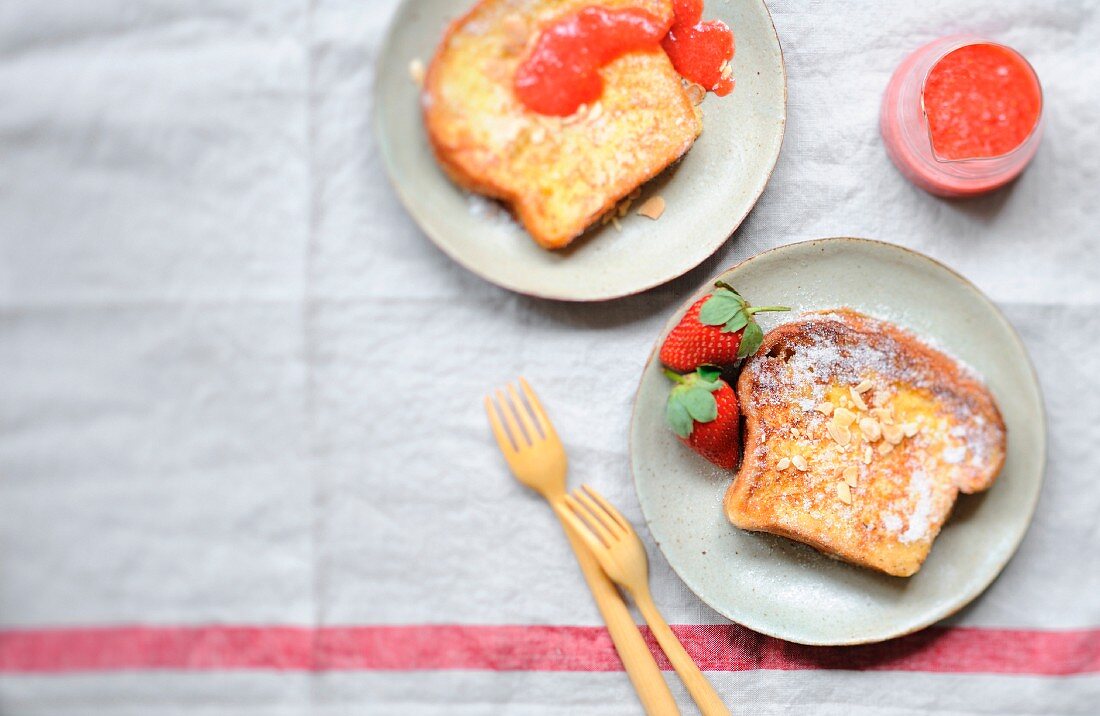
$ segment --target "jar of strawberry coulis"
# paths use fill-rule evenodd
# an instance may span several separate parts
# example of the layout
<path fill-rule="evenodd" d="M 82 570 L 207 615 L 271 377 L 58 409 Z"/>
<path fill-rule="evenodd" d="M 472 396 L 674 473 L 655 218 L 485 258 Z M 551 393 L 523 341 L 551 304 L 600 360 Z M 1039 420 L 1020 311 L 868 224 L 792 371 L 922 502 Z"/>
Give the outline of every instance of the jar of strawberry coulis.
<path fill-rule="evenodd" d="M 1022 55 L 1008 47 L 976 36 L 953 36 L 935 40 L 908 56 L 895 71 L 885 92 L 879 121 L 887 152 L 900 171 L 917 186 L 933 194 L 949 197 L 971 196 L 991 191 L 1011 182 L 1023 171 L 1037 151 L 1042 130 L 1042 91 L 1036 72 Z"/>

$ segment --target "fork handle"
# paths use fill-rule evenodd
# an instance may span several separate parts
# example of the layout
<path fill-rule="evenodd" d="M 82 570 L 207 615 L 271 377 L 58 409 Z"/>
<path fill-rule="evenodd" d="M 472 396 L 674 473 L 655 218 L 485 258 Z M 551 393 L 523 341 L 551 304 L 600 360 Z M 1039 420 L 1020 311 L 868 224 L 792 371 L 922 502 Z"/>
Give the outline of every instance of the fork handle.
<path fill-rule="evenodd" d="M 561 517 L 560 510 L 566 509 L 559 503 L 552 503 L 553 508 L 561 523 L 616 649 L 646 713 L 650 716 L 679 716 L 679 711 L 671 692 L 620 593 L 602 570 L 595 558 L 569 525 Z"/>
<path fill-rule="evenodd" d="M 661 615 L 653 601 L 648 589 L 638 589 L 632 595 L 637 606 L 663 650 L 701 712 L 705 716 L 730 716 L 730 712 L 709 681 L 705 677 Z"/>

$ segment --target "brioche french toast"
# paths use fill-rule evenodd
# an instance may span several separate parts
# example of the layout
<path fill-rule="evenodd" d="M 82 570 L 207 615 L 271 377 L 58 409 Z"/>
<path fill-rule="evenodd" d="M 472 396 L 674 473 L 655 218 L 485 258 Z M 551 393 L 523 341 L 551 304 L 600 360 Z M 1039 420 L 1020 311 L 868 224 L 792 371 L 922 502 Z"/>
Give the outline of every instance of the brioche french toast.
<path fill-rule="evenodd" d="M 898 577 L 918 572 L 960 492 L 973 493 L 990 488 L 1005 460 L 1006 430 L 990 391 L 963 365 L 892 324 L 844 308 L 832 311 L 806 314 L 767 333 L 758 353 L 746 362 L 736 387 L 746 421 L 743 462 L 723 501 L 726 516 L 737 527 L 781 535 L 810 545 L 827 554 Z"/>
<path fill-rule="evenodd" d="M 652 50 L 627 52 L 599 70 L 604 86 L 600 99 L 565 118 L 533 112 L 518 100 L 512 85 L 517 69 L 548 22 L 596 4 L 595 0 L 483 0 L 449 28 L 425 74 L 422 98 L 423 115 L 432 147 L 441 167 L 461 187 L 505 202 L 539 245 L 552 250 L 566 246 L 631 192 L 685 154 L 701 131 L 701 116 L 670 61 L 657 44 Z M 602 8 L 638 8 L 670 25 L 673 17 L 672 0 L 597 0 Z"/>

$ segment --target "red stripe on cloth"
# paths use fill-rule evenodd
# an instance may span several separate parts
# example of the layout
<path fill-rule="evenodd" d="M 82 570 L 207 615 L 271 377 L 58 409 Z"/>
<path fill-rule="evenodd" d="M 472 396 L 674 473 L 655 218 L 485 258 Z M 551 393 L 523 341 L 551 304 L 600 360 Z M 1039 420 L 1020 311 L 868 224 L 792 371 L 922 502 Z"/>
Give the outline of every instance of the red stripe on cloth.
<path fill-rule="evenodd" d="M 312 628 L 281 626 L 114 627 L 0 630 L 0 673 L 48 673 L 170 669 L 178 670 L 395 671 L 432 670 L 547 671 L 618 671 L 623 669 L 604 628 L 569 626 L 412 625 L 408 626 L 357 626 Z M 1049 675 L 1100 673 L 1100 629 L 1056 631 L 934 627 L 909 636 L 878 644 L 848 647 L 807 647 L 767 637 L 735 625 L 687 625 L 672 627 L 701 669 L 718 671 L 830 669 Z M 671 669 L 648 632 L 646 636 L 664 670 Z"/>
<path fill-rule="evenodd" d="M 163 669 L 205 670 L 248 669 L 309 670 L 313 664 L 314 630 L 307 628 L 268 626 L 204 626 L 194 627 L 126 626 L 125 627 L 0 630 L 0 672 L 52 672 Z"/>

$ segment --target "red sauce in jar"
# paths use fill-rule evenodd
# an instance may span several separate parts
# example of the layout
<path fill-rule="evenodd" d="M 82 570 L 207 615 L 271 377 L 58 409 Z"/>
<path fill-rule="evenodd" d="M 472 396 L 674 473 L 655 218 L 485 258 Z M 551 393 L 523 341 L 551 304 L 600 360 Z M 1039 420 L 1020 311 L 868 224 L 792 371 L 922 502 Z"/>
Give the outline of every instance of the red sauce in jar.
<path fill-rule="evenodd" d="M 1011 152 L 1025 141 L 1038 122 L 1042 101 L 1038 82 L 1032 69 L 1018 53 L 1001 45 L 982 43 L 964 46 L 945 55 L 931 69 L 924 83 L 923 100 L 933 150 L 938 158 L 950 160 L 996 157 Z"/>
<path fill-rule="evenodd" d="M 554 22 L 543 29 L 530 54 L 518 67 L 514 80 L 514 88 L 518 98 L 528 109 L 543 114 L 561 116 L 573 114 L 581 105 L 594 102 L 602 95 L 603 82 L 598 70 L 627 52 L 664 50 L 680 75 L 722 96 L 733 90 L 733 79 L 722 76 L 723 65 L 734 56 L 733 34 L 726 25 L 718 21 L 702 22 L 703 0 L 674 0 L 675 16 L 671 23 L 663 23 L 656 17 L 642 10 L 627 8 L 612 10 L 596 6 L 588 7 Z"/>
<path fill-rule="evenodd" d="M 720 96 L 728 95 L 734 89 L 734 80 L 729 76 L 723 77 L 723 65 L 734 57 L 734 37 L 731 29 L 719 20 L 702 21 L 703 0 L 674 0 L 675 20 L 667 35 L 662 41 L 662 45 L 678 73 L 686 79 L 696 83 Z"/>

